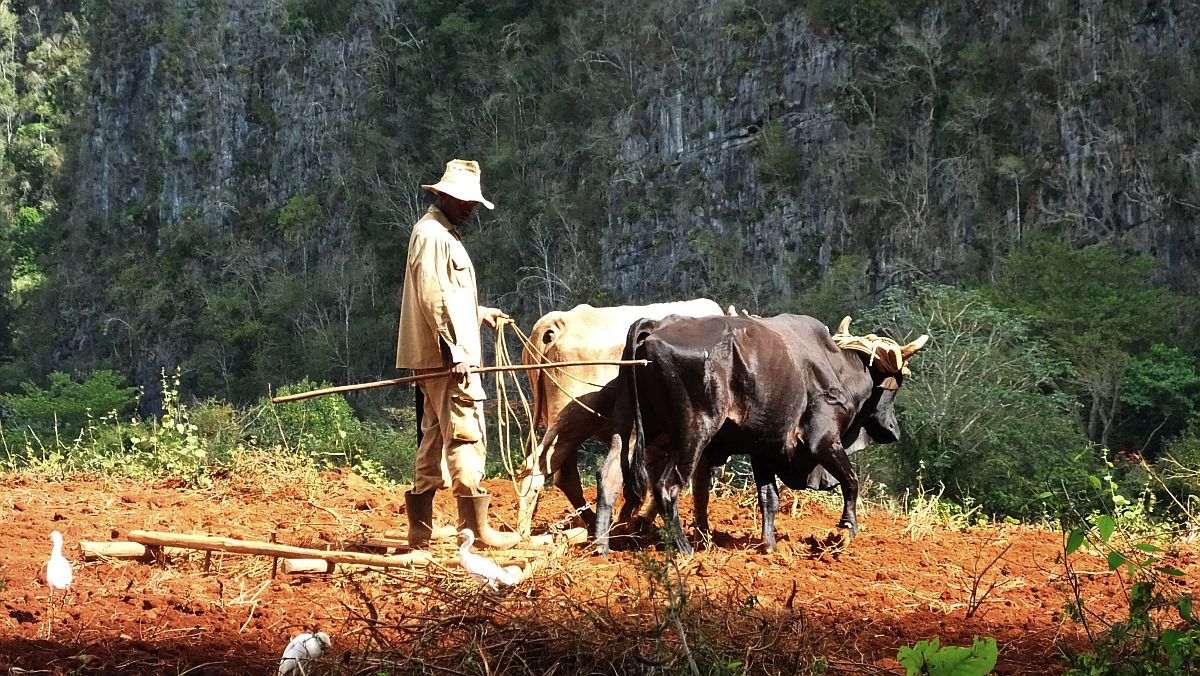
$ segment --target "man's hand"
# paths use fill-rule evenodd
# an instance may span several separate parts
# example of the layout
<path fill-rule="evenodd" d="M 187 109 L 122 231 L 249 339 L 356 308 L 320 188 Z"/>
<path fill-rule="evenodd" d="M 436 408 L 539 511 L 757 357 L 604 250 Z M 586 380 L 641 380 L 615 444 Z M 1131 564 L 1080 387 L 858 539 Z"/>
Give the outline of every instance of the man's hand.
<path fill-rule="evenodd" d="M 478 316 L 481 323 L 485 324 L 491 328 L 495 328 L 504 321 L 511 321 L 511 317 L 499 309 L 481 306 L 478 310 Z"/>
<path fill-rule="evenodd" d="M 458 362 L 453 364 L 450 370 L 453 373 L 461 376 L 462 382 L 465 383 L 469 380 L 470 368 L 465 362 Z"/>

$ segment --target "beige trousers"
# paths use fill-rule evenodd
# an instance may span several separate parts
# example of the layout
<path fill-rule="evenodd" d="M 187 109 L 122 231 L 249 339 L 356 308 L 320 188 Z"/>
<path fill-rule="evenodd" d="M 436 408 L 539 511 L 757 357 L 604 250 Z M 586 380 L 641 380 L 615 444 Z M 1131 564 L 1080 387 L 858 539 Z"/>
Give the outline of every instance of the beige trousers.
<path fill-rule="evenodd" d="M 418 383 L 424 397 L 421 426 L 422 438 L 417 452 L 413 493 L 422 493 L 451 487 L 455 496 L 470 496 L 484 494 L 478 485 L 485 471 L 486 451 L 484 432 L 483 401 L 473 397 L 468 391 L 483 392 L 476 373 L 469 377 L 475 381 L 469 388 L 460 377 L 454 376 L 425 380 Z M 416 375 L 445 369 L 414 369 Z"/>

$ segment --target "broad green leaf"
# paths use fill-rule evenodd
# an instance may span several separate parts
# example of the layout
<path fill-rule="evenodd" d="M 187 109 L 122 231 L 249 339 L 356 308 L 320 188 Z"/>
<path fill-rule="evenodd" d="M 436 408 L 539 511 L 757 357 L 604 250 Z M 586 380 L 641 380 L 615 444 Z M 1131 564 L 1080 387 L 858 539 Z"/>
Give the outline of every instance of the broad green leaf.
<path fill-rule="evenodd" d="M 1068 535 L 1065 551 L 1067 555 L 1074 553 L 1082 544 L 1084 540 L 1084 533 L 1078 529 L 1073 529 Z"/>
<path fill-rule="evenodd" d="M 1102 515 L 1096 519 L 1096 526 L 1103 542 L 1107 542 L 1112 535 L 1115 529 L 1115 522 L 1110 515 Z"/>
<path fill-rule="evenodd" d="M 1184 632 L 1173 629 L 1165 629 L 1161 634 L 1161 641 L 1169 653 L 1174 655 L 1175 651 L 1175 645 L 1180 639 L 1184 637 Z"/>
<path fill-rule="evenodd" d="M 1108 568 L 1115 571 L 1122 565 L 1126 563 L 1127 559 L 1124 555 L 1114 551 L 1109 553 L 1107 557 Z"/>
<path fill-rule="evenodd" d="M 1135 545 L 1135 549 L 1136 548 L 1144 552 L 1151 553 L 1160 553 L 1166 551 L 1161 548 L 1149 543 L 1140 543 Z"/>
<path fill-rule="evenodd" d="M 1165 567 L 1158 567 L 1157 570 L 1162 573 L 1167 575 L 1174 576 L 1182 576 L 1186 573 L 1178 569 L 1171 567 Z"/>
<path fill-rule="evenodd" d="M 1181 618 L 1185 621 L 1191 623 L 1195 621 L 1192 615 L 1192 599 L 1188 596 L 1183 596 L 1178 599 L 1177 604 Z"/>
<path fill-rule="evenodd" d="M 913 676 L 923 673 L 925 662 L 923 653 L 914 647 L 902 646 L 899 650 L 897 656 L 898 663 L 905 668 L 906 676 Z"/>
<path fill-rule="evenodd" d="M 928 664 L 930 674 L 938 676 L 983 676 L 990 673 L 994 669 L 998 654 L 995 638 L 988 637 L 984 639 L 975 639 L 973 646 L 969 648 L 946 646 L 932 656 Z"/>

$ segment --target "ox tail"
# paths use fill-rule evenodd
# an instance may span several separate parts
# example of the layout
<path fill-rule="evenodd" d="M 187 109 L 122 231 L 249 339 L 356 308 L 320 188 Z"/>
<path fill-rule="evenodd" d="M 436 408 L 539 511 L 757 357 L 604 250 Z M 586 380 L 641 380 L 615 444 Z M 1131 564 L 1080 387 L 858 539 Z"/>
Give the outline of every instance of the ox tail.
<path fill-rule="evenodd" d="M 635 439 L 631 461 L 631 475 L 630 486 L 634 494 L 641 496 L 645 494 L 649 480 L 646 464 L 646 442 L 641 408 L 638 396 L 636 370 L 631 378 L 631 394 L 633 403 Z"/>
<path fill-rule="evenodd" d="M 630 401 L 632 407 L 635 439 L 630 460 L 630 469 L 627 485 L 627 499 L 640 500 L 645 495 L 649 482 L 649 478 L 646 463 L 646 438 L 638 386 L 638 366 L 624 366 L 630 370 L 628 380 Z M 623 358 L 627 360 L 635 359 L 644 338 L 649 333 L 636 323 L 631 333 L 631 340 L 628 340 Z"/>

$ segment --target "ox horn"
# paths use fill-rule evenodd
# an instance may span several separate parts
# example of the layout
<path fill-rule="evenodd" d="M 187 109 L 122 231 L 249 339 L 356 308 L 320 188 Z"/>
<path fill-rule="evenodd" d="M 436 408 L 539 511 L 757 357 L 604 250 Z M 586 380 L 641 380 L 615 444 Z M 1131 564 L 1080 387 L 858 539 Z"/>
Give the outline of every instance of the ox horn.
<path fill-rule="evenodd" d="M 900 348 L 901 354 L 905 360 L 922 348 L 928 340 L 930 336 L 924 334 L 915 340 Z"/>
<path fill-rule="evenodd" d="M 851 320 L 851 316 L 845 316 L 841 321 L 835 334 L 843 334 L 848 335 L 849 331 L 848 331 L 850 324 Z"/>

